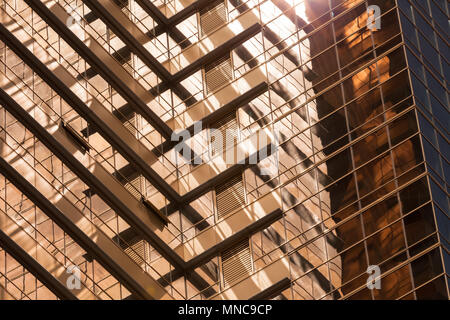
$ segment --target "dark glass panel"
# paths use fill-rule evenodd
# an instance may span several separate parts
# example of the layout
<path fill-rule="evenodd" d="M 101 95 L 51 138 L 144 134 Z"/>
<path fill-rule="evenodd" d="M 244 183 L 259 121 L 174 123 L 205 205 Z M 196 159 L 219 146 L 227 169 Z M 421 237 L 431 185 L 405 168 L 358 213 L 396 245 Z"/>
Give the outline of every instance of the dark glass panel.
<path fill-rule="evenodd" d="M 407 15 L 410 20 L 413 21 L 412 12 L 412 7 L 408 0 L 397 0 L 398 5 L 403 13 Z"/>
<path fill-rule="evenodd" d="M 408 64 L 411 69 L 415 74 L 417 77 L 423 81 L 425 81 L 423 67 L 422 62 L 420 62 L 412 52 L 408 49 L 406 49 L 407 54 Z"/>
<path fill-rule="evenodd" d="M 439 241 L 436 234 L 432 234 L 434 235 L 429 236 L 426 238 L 411 246 L 409 249 L 410 256 L 414 256 L 424 251 Z"/>
<path fill-rule="evenodd" d="M 395 145 L 399 143 L 412 135 L 417 132 L 417 125 L 415 113 L 414 111 L 411 111 L 401 116 L 389 125 L 389 132 L 391 140 L 391 145 Z"/>
<path fill-rule="evenodd" d="M 400 191 L 400 197 L 402 205 L 402 209 L 405 213 L 409 212 L 413 210 L 430 199 L 430 195 L 428 187 L 427 179 L 424 177 Z"/>
<path fill-rule="evenodd" d="M 407 215 L 404 219 L 405 229 L 407 240 L 408 245 L 411 245 L 424 238 L 435 231 L 434 217 L 431 203 L 430 203 Z"/>
<path fill-rule="evenodd" d="M 423 159 L 420 141 L 419 135 L 417 135 L 412 138 L 400 144 L 393 149 L 392 152 L 394 159 L 396 173 L 397 178 L 412 168 L 423 161 Z"/>
<path fill-rule="evenodd" d="M 405 40 L 409 40 L 409 44 L 412 44 L 411 49 L 416 50 L 416 52 L 419 52 L 418 48 L 419 48 L 417 37 L 416 30 L 414 26 L 411 21 L 406 18 L 403 14 L 400 14 L 402 25 L 402 30 L 405 37 Z"/>
<path fill-rule="evenodd" d="M 430 66 L 436 70 L 434 71 L 439 73 L 441 72 L 439 55 L 426 38 L 421 34 L 419 34 L 420 43 L 421 51 L 422 54 L 426 60 L 426 64 Z"/>
<path fill-rule="evenodd" d="M 429 280 L 443 272 L 442 265 L 441 257 L 439 248 L 436 248 L 429 252 L 419 258 L 415 260 L 411 263 L 414 280 L 415 286 L 419 286 Z"/>
<path fill-rule="evenodd" d="M 445 214 L 440 209 L 435 207 L 436 217 L 438 227 L 439 231 L 443 237 L 444 236 L 450 243 L 450 218 Z"/>
<path fill-rule="evenodd" d="M 426 119 L 419 113 L 418 114 L 418 118 L 421 131 L 424 136 L 435 146 L 437 146 L 436 134 L 434 129 L 430 122 Z"/>
<path fill-rule="evenodd" d="M 446 99 L 446 90 L 444 87 L 444 85 L 438 82 L 435 77 L 433 77 L 427 70 L 426 73 L 428 87 L 437 99 L 441 101 L 441 103 L 445 101 Z"/>
<path fill-rule="evenodd" d="M 423 83 L 416 78 L 412 73 L 411 75 L 411 79 L 413 87 L 413 90 L 414 94 L 426 108 L 429 108 L 428 95 L 427 90 Z"/>
<path fill-rule="evenodd" d="M 423 144 L 426 160 L 427 162 L 435 172 L 441 176 L 443 176 L 441 163 L 439 154 L 438 153 L 436 149 L 425 139 L 423 139 Z"/>
<path fill-rule="evenodd" d="M 430 180 L 432 195 L 434 202 L 436 202 L 444 212 L 450 212 L 448 203 L 449 199 L 445 192 L 439 187 L 433 182 L 435 181 Z"/>
<path fill-rule="evenodd" d="M 446 291 L 445 278 L 441 277 L 424 286 L 418 289 L 417 289 L 416 293 L 418 301 L 419 300 L 447 300 L 448 298 Z"/>

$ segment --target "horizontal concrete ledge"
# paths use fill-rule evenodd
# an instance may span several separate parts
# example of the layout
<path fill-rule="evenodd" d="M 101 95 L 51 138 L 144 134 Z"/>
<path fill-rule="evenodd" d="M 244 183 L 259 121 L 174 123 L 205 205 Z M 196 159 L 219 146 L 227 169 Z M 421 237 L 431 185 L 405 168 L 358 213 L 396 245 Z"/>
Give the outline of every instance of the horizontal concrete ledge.
<path fill-rule="evenodd" d="M 23 266 L 41 282 L 51 291 L 59 298 L 63 300 L 78 300 L 77 296 L 75 295 L 66 287 L 60 282 L 49 272 L 42 266 L 31 256 L 6 234 L 0 229 L 0 246 L 9 254 Z"/>
<path fill-rule="evenodd" d="M 254 223 L 263 218 L 267 215 L 281 208 L 281 197 L 278 191 L 273 191 L 250 204 L 238 209 L 231 213 L 214 225 L 204 230 L 188 241 L 174 249 L 183 259 L 184 261 L 188 261 L 200 255 L 209 249 L 215 246 Z"/>
<path fill-rule="evenodd" d="M 251 300 L 268 300 L 274 298 L 289 287 L 291 283 L 290 279 L 286 277 L 269 287 L 257 294 L 250 298 L 248 299 Z"/>
<path fill-rule="evenodd" d="M 44 248 L 39 243 L 36 239 L 30 236 L 28 232 L 23 229 L 17 222 L 7 215 L 4 211 L 0 209 L 0 230 L 6 234 L 13 241 L 18 245 L 31 257 L 54 277 L 58 281 L 64 286 L 66 285 L 68 279 L 71 274 L 66 272 L 66 267 Z M 79 299 L 84 300 L 94 300 L 101 299 L 88 289 L 83 281 L 81 281 L 81 286 L 78 290 L 77 288 L 71 289 L 73 294 Z"/>
<path fill-rule="evenodd" d="M 248 238 L 255 233 L 262 230 L 266 228 L 278 220 L 283 216 L 283 211 L 279 208 L 274 211 L 268 214 L 262 218 L 245 227 L 236 233 L 214 246 L 188 261 L 187 260 L 186 269 L 190 270 L 195 268 L 206 262 L 209 259 L 223 251 L 227 249 L 232 247 L 233 245 L 246 238 Z"/>
<path fill-rule="evenodd" d="M 251 203 L 241 207 L 230 213 L 215 225 L 204 230 L 193 238 L 175 248 L 174 251 L 178 253 L 185 261 L 185 271 L 192 270 L 200 266 L 222 251 L 228 249 L 234 244 L 247 237 L 269 226 L 282 217 L 281 202 L 279 191 L 275 190 L 265 195 Z M 161 279 L 168 277 L 173 281 L 183 275 L 179 270 L 171 271 L 167 264 L 158 259 L 150 265 L 154 268 L 165 274 L 159 281 L 165 282 Z"/>
<path fill-rule="evenodd" d="M 165 295 L 165 290 L 150 276 L 137 271 L 141 269 L 118 247 L 108 237 L 98 230 L 92 234 L 95 229 L 90 229 L 90 223 L 71 202 L 60 200 L 56 205 L 52 203 L 45 197 L 7 162 L 0 158 L 3 174 L 18 188 L 24 192 L 28 198 L 32 201 L 63 229 L 88 252 L 92 253 L 107 270 L 116 277 L 122 280 L 131 291 L 144 298 L 150 298 L 154 296 L 161 297 Z M 104 187 L 108 184 L 103 184 L 58 141 L 1 89 L 0 90 L 0 101 L 5 108 L 51 150 L 75 172 L 79 175 Z M 135 272 L 129 272 L 129 268 L 134 268 Z M 30 166 L 28 170 L 33 170 Z"/>
<path fill-rule="evenodd" d="M 240 280 L 220 293 L 212 297 L 211 300 L 248 300 L 261 292 L 267 290 L 272 286 L 280 282 L 285 278 L 289 278 L 290 274 L 289 261 L 286 256 L 267 265 L 263 268 L 254 273 L 248 277 Z"/>
<path fill-rule="evenodd" d="M 261 25 L 257 22 L 245 28 L 239 33 L 235 34 L 230 31 L 227 35 L 220 38 L 215 41 L 213 46 L 210 46 L 210 50 L 204 50 L 206 46 L 204 42 L 208 42 L 212 41 L 208 37 L 182 51 L 179 55 L 162 64 L 171 72 L 172 76 L 170 81 L 175 82 L 180 82 L 193 74 L 202 67 L 214 61 L 230 52 L 241 44 L 258 34 L 262 29 Z M 177 67 L 181 64 L 181 68 Z M 228 29 L 228 26 L 223 27 Z"/>

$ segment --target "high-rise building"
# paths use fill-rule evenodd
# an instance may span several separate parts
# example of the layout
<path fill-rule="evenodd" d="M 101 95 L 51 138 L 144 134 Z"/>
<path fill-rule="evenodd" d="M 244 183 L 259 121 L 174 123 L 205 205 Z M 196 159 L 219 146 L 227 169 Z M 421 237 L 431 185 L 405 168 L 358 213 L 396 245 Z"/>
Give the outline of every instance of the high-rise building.
<path fill-rule="evenodd" d="M 0 299 L 294 299 L 448 299 L 450 282 L 449 161 L 449 2 L 440 0 L 0 0 Z"/>

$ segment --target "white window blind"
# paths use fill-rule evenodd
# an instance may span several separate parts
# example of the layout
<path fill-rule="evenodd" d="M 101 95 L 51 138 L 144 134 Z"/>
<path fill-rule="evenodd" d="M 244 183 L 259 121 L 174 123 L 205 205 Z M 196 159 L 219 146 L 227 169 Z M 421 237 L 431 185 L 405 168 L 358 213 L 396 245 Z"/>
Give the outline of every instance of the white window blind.
<path fill-rule="evenodd" d="M 233 77 L 233 70 L 232 63 L 231 59 L 229 55 L 227 55 L 215 62 L 205 67 L 205 83 L 206 95 L 214 91 L 223 85 L 232 81 Z"/>
<path fill-rule="evenodd" d="M 207 35 L 213 31 L 217 28 L 226 24 L 227 20 L 227 13 L 225 1 L 223 1 L 211 8 L 210 7 L 200 12 L 200 32 L 201 36 Z"/>
<path fill-rule="evenodd" d="M 219 121 L 211 125 L 210 143 L 211 153 L 213 157 L 220 154 L 225 158 L 226 156 L 225 151 L 236 143 L 238 142 L 239 136 L 238 129 L 239 131 L 238 122 L 236 117 L 236 113 L 233 112 L 225 117 Z"/>
<path fill-rule="evenodd" d="M 135 178 L 124 184 L 125 188 L 137 199 L 140 200 L 143 186 L 143 177 L 140 175 Z"/>
<path fill-rule="evenodd" d="M 245 192 L 242 178 L 242 174 L 237 176 L 222 184 L 221 184 L 215 188 L 216 198 L 216 202 L 217 220 L 221 219 L 234 210 L 245 204 Z"/>
<path fill-rule="evenodd" d="M 231 248 L 221 253 L 222 266 L 223 284 L 225 288 L 229 286 L 238 280 L 251 274 L 252 270 L 253 270 L 250 247 L 249 244 L 249 239 L 245 239 L 245 240 L 237 244 Z"/>

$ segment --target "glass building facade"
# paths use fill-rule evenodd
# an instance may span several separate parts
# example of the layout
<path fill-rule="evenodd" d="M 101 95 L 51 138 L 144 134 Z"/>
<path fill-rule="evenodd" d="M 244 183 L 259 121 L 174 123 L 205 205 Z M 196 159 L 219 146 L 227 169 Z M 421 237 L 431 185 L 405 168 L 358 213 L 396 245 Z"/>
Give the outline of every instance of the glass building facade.
<path fill-rule="evenodd" d="M 442 0 L 0 0 L 0 299 L 287 299 L 291 300 L 400 299 L 449 299 L 450 238 L 449 205 L 449 48 L 448 1 Z"/>

